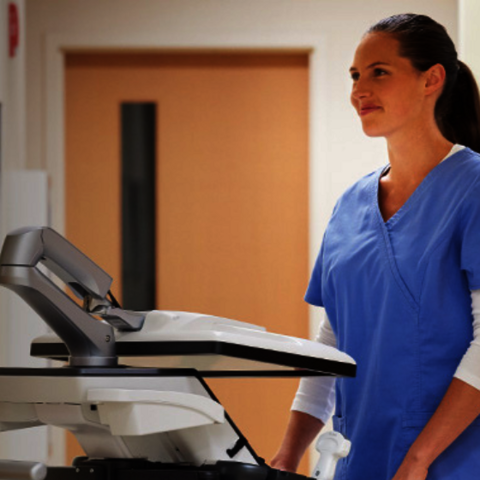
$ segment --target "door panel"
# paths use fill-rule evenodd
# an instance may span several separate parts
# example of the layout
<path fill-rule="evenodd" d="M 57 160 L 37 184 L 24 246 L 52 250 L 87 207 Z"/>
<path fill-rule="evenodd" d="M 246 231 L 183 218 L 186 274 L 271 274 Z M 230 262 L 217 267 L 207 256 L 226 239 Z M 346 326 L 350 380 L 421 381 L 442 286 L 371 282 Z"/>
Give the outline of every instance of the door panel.
<path fill-rule="evenodd" d="M 121 298 L 121 222 L 120 103 L 127 101 L 148 101 L 157 103 L 156 233 L 157 308 L 207 313 L 266 326 L 269 331 L 302 337 L 308 337 L 308 310 L 303 298 L 308 280 L 308 60 L 307 54 L 77 54 L 66 55 L 66 157 L 67 237 L 114 277 L 113 292 Z M 298 381 L 289 379 L 218 379 L 209 383 L 232 417 L 260 455 L 269 461 L 279 446 Z M 70 438 L 68 458 L 80 454 Z"/>

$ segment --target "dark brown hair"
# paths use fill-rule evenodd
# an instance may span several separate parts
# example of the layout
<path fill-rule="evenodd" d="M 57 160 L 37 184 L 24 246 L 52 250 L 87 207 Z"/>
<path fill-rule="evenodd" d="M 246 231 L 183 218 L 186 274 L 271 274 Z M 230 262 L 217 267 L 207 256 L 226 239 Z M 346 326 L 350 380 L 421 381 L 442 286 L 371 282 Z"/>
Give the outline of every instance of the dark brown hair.
<path fill-rule="evenodd" d="M 444 87 L 435 107 L 435 116 L 437 124 L 444 137 L 452 142 L 467 146 L 475 151 L 480 152 L 480 99 L 478 86 L 469 67 L 458 59 L 455 47 L 444 26 L 427 16 L 409 13 L 391 16 L 381 20 L 369 28 L 366 34 L 373 33 L 385 33 L 393 35 L 400 43 L 400 56 L 408 58 L 417 70 L 424 72 L 434 65 L 441 64 L 445 68 L 446 78 Z"/>

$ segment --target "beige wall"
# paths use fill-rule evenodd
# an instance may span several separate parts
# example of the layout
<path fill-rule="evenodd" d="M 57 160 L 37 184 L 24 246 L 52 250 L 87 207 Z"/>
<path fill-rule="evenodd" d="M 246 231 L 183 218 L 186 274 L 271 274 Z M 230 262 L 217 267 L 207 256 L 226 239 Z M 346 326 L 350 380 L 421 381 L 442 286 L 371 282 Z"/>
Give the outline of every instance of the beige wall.
<path fill-rule="evenodd" d="M 480 2 L 477 0 L 459 0 L 459 51 L 459 56 L 472 70 L 478 82 L 480 79 L 480 33 L 479 29 L 480 17 Z"/>
<path fill-rule="evenodd" d="M 24 0 L 18 0 L 14 1 L 18 8 L 19 20 L 19 44 L 15 57 L 9 59 L 8 50 L 8 4 L 12 2 L 0 0 L 0 26 L 2 39 L 0 53 L 0 100 L 3 112 L 2 139 L 2 148 L 4 167 L 11 169 L 17 169 L 25 167 L 25 68 L 26 48 L 25 44 L 26 38 L 25 8 Z"/>
<path fill-rule="evenodd" d="M 0 103 L 2 107 L 0 151 L 0 246 L 9 227 L 7 220 L 8 216 L 9 200 L 6 195 L 5 182 L 5 171 L 22 168 L 25 163 L 25 85 L 24 81 L 25 75 L 25 35 L 24 4 L 23 0 L 15 2 L 18 7 L 20 32 L 19 45 L 15 58 L 9 58 L 8 51 L 8 0 L 0 0 L 0 38 L 4 40 L 0 44 Z M 6 322 L 7 295 L 4 290 L 0 288 L 0 364 L 5 365 L 7 356 L 8 332 Z"/>

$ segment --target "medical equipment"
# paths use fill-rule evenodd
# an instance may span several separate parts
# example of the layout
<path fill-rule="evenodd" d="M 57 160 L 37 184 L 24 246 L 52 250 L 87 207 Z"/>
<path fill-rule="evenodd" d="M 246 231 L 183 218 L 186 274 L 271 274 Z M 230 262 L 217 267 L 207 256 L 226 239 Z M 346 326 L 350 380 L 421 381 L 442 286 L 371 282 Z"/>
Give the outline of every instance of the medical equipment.
<path fill-rule="evenodd" d="M 15 231 L 6 237 L 0 258 L 0 285 L 12 290 L 31 306 L 54 332 L 33 341 L 30 352 L 34 356 L 66 361 L 67 365 L 60 368 L 0 368 L 0 431 L 13 430 L 41 425 L 53 425 L 72 431 L 87 455 L 76 459 L 72 467 L 48 467 L 46 480 L 148 479 L 183 480 L 292 480 L 306 477 L 272 469 L 254 450 L 208 387 L 205 378 L 220 377 L 296 377 L 318 375 L 355 376 L 356 365 L 353 359 L 336 349 L 313 342 L 267 332 L 264 328 L 232 320 L 194 313 L 165 311 L 135 312 L 122 310 L 110 292 L 111 277 L 53 229 L 32 227 Z M 0 478 L 6 478 L 10 468 L 20 473 L 15 478 L 42 479 L 42 465 L 4 461 L 0 466 Z M 82 303 L 81 307 L 47 276 L 45 268 L 59 278 Z"/>
<path fill-rule="evenodd" d="M 318 480 L 333 480 L 335 472 L 335 468 L 338 460 L 345 457 L 349 454 L 351 446 L 351 442 L 343 437 L 343 435 L 338 432 L 332 431 L 320 435 L 316 443 L 316 450 L 320 453 L 320 457 L 313 471 L 312 477 Z"/>

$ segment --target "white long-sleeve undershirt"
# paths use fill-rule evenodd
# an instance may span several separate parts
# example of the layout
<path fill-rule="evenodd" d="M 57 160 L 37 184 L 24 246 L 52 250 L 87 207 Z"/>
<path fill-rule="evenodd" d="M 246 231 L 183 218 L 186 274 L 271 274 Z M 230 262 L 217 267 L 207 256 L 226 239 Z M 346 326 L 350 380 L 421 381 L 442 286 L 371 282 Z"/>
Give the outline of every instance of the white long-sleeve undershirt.
<path fill-rule="evenodd" d="M 332 414 L 335 404 L 335 379 L 331 377 L 306 377 L 301 379 L 300 384 L 291 409 L 309 414 L 319 419 L 325 424 Z M 473 340 L 462 359 L 453 377 L 458 378 L 480 390 L 480 290 L 471 291 L 473 322 Z M 325 313 L 316 341 L 336 348 L 336 339 L 329 320 Z"/>
<path fill-rule="evenodd" d="M 335 379 L 331 377 L 307 377 L 300 380 L 300 384 L 291 409 L 309 414 L 326 423 L 332 414 L 335 404 Z M 473 323 L 473 339 L 457 369 L 454 376 L 480 390 L 480 290 L 471 291 Z M 336 339 L 329 320 L 326 314 L 321 326 L 316 341 L 336 348 Z M 456 144 L 442 161 L 465 147 Z"/>
<path fill-rule="evenodd" d="M 335 402 L 335 378 L 326 376 L 320 377 L 305 377 L 301 379 L 291 410 L 303 412 L 319 419 L 325 424 L 333 413 Z M 326 313 L 320 327 L 319 332 L 315 340 L 321 343 L 329 346 L 336 347 L 336 339 L 329 320 Z"/>

